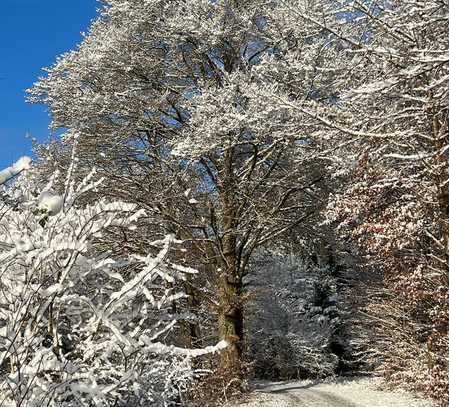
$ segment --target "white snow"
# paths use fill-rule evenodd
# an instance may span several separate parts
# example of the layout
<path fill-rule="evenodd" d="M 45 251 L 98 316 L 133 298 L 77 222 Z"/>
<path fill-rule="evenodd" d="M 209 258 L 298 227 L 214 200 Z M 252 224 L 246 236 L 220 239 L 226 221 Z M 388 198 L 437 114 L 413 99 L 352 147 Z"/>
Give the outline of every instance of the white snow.
<path fill-rule="evenodd" d="M 53 193 L 49 191 L 44 191 L 40 194 L 38 204 L 38 208 L 46 212 L 50 215 L 53 216 L 59 213 L 63 206 L 63 197 L 59 195 Z"/>
<path fill-rule="evenodd" d="M 0 172 L 0 184 L 2 184 L 4 183 L 15 175 L 12 167 L 9 167 L 1 171 Z"/>
<path fill-rule="evenodd" d="M 32 160 L 31 158 L 27 156 L 24 156 L 20 158 L 13 166 L 14 171 L 17 173 L 21 172 L 21 171 L 29 169 L 31 164 Z"/>

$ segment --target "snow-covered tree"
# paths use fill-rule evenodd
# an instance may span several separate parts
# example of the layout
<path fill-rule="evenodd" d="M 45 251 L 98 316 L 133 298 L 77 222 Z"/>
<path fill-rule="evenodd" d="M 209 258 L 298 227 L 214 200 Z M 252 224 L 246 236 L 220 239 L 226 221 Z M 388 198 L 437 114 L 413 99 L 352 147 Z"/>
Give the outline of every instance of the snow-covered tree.
<path fill-rule="evenodd" d="M 321 4 L 305 1 L 268 3 L 261 1 L 160 1 L 112 0 L 106 2 L 106 6 L 78 49 L 62 56 L 30 92 L 32 101 L 47 103 L 50 107 L 55 127 L 65 127 L 80 132 L 80 160 L 87 165 L 94 162 L 112 185 L 120 189 L 117 193 L 143 205 L 156 220 L 155 224 L 190 242 L 196 254 L 196 265 L 207 270 L 219 300 L 213 306 L 217 311 L 219 337 L 231 344 L 222 354 L 222 369 L 240 377 L 243 346 L 243 278 L 248 271 L 247 265 L 255 249 L 271 242 L 311 217 L 323 203 L 322 196 L 326 138 L 312 137 L 317 121 L 278 101 L 284 96 L 292 102 L 324 107 L 331 103 L 340 84 L 335 82 L 342 65 L 328 67 L 328 58 L 338 61 L 339 53 L 326 32 L 307 19 L 300 19 L 289 10 L 321 13 Z"/>

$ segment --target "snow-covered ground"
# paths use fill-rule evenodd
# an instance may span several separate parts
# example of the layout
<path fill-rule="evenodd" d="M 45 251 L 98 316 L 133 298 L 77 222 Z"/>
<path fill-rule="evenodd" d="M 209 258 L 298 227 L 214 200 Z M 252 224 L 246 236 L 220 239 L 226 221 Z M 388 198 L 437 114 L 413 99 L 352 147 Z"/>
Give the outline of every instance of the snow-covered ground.
<path fill-rule="evenodd" d="M 233 407 L 429 407 L 433 404 L 429 401 L 415 397 L 407 393 L 396 391 L 385 391 L 379 389 L 375 380 L 371 379 L 358 379 L 354 380 L 345 380 L 321 382 L 304 381 L 294 382 L 260 382 L 255 385 L 256 389 L 249 397 Z"/>

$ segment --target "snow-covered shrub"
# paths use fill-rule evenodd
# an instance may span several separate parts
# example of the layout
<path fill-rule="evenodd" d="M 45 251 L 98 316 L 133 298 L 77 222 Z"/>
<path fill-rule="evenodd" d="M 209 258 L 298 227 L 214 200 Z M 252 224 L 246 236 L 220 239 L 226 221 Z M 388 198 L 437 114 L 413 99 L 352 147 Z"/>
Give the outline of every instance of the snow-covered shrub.
<path fill-rule="evenodd" d="M 342 322 L 336 283 L 328 268 L 319 267 L 296 256 L 272 255 L 259 255 L 254 263 L 254 279 L 249 283 L 253 298 L 248 305 L 248 319 L 249 357 L 253 362 L 255 375 L 259 377 L 288 379 L 295 378 L 318 378 L 336 374 L 341 364 L 339 350 L 344 346 L 340 331 Z"/>
<path fill-rule="evenodd" d="M 178 244 L 171 235 L 153 242 L 151 247 L 142 247 L 142 252 L 118 255 L 107 249 L 108 230 L 135 230 L 145 213 L 130 204 L 100 199 L 93 204 L 78 205 L 84 195 L 97 188 L 102 180 L 96 180 L 94 171 L 80 183 L 72 182 L 73 164 L 61 195 L 53 190 L 57 173 L 43 188 L 35 184 L 32 171 L 23 175 L 5 191 L 0 206 L 0 404 L 4 406 L 157 406 L 170 404 L 195 376 L 190 362 L 193 357 L 217 350 L 222 346 L 206 349 L 192 350 L 171 346 L 167 339 L 178 318 L 172 309 L 173 301 L 185 297 L 184 293 L 176 291 L 174 281 L 183 279 L 193 270 L 171 264 L 167 258 L 171 245 Z"/>

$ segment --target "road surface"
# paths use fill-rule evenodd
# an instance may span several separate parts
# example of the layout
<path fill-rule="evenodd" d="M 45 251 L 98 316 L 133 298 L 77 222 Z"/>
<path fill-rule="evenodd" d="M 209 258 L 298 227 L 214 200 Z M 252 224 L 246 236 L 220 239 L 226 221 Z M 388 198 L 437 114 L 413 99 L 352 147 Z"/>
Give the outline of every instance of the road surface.
<path fill-rule="evenodd" d="M 383 391 L 376 388 L 377 381 L 366 379 L 357 379 L 355 380 L 345 380 L 322 382 L 312 382 L 308 381 L 281 383 L 260 382 L 255 384 L 255 390 L 252 395 L 234 407 L 431 407 L 431 402 L 416 398 L 409 394 L 401 392 Z"/>

